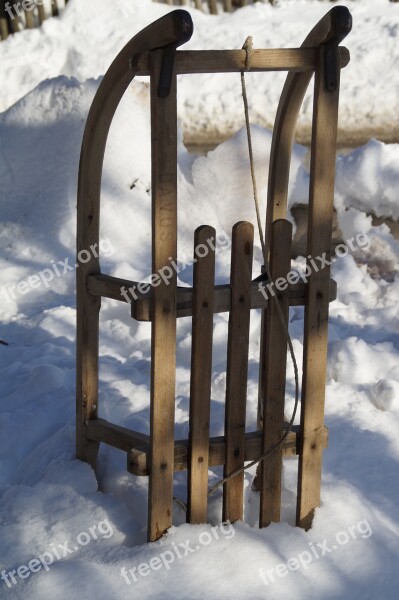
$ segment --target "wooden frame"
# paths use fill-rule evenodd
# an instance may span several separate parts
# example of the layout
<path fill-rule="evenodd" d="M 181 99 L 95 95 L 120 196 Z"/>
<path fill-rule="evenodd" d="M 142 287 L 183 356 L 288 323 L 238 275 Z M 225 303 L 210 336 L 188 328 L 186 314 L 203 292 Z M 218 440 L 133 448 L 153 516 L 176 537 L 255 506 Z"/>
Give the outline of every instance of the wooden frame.
<path fill-rule="evenodd" d="M 131 316 L 137 320 L 151 321 L 152 335 L 150 413 L 150 434 L 142 435 L 98 418 L 98 339 L 101 296 L 126 301 L 120 290 L 136 283 L 101 274 L 98 255 L 77 269 L 77 457 L 95 467 L 100 442 L 127 452 L 127 470 L 137 475 L 149 476 L 148 541 L 157 540 L 172 524 L 174 471 L 188 469 L 188 522 L 197 523 L 207 521 L 208 473 L 209 466 L 223 465 L 225 475 L 255 459 L 281 438 L 284 428 L 285 367 L 287 343 L 274 303 L 261 293 L 258 280 L 251 281 L 253 236 L 253 225 L 242 222 L 233 227 L 231 284 L 214 286 L 215 257 L 213 251 L 196 261 L 193 288 L 177 288 L 176 275 L 141 294 L 131 303 Z M 152 266 L 154 274 L 177 258 L 177 168 L 176 103 L 177 75 L 182 73 L 239 72 L 245 69 L 245 50 L 207 51 L 182 51 L 176 49 L 190 39 L 193 29 L 190 14 L 178 9 L 159 19 L 135 36 L 118 55 L 102 80 L 90 110 L 83 138 L 79 172 L 77 254 L 98 243 L 101 176 L 108 131 L 121 98 L 135 75 L 150 75 L 152 144 Z M 287 70 L 288 74 L 278 108 L 271 152 L 266 227 L 266 243 L 273 281 L 290 271 L 291 226 L 286 219 L 289 168 L 295 124 L 306 89 L 315 73 L 308 248 L 310 258 L 330 253 L 337 114 L 340 69 L 348 64 L 349 52 L 338 45 L 351 28 L 350 12 L 344 7 L 334 7 L 313 29 L 300 49 L 254 50 L 251 59 L 251 71 Z M 319 504 L 322 450 L 327 446 L 327 432 L 324 423 L 324 395 L 327 340 L 328 303 L 335 298 L 336 288 L 328 269 L 312 273 L 307 283 L 290 284 L 278 300 L 287 319 L 290 305 L 305 305 L 304 346 L 301 425 L 293 428 L 280 449 L 260 464 L 261 527 L 280 519 L 282 456 L 299 455 L 297 522 L 301 527 L 310 528 L 314 509 Z M 209 422 L 213 313 L 230 311 L 229 325 L 225 436 L 209 438 Z M 189 440 L 174 440 L 176 318 L 192 315 L 193 322 Z M 263 308 L 259 392 L 260 403 L 258 432 L 246 432 L 245 417 L 250 309 Z M 223 518 L 233 521 L 243 517 L 243 473 L 225 483 L 223 491 Z M 204 225 L 195 232 L 195 247 L 216 234 L 210 226 Z"/>

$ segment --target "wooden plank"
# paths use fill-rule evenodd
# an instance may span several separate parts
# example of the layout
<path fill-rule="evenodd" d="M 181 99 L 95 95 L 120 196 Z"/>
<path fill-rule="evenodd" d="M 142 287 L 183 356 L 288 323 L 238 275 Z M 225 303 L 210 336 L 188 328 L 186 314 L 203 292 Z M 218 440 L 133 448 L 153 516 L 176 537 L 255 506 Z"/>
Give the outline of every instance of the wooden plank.
<path fill-rule="evenodd" d="M 9 34 L 9 31 L 8 22 L 6 18 L 1 16 L 0 19 L 0 37 L 2 41 L 8 38 Z"/>
<path fill-rule="evenodd" d="M 276 300 L 270 303 L 266 315 L 264 347 L 265 365 L 265 374 L 263 408 L 263 452 L 278 444 L 282 436 L 284 420 L 287 349 L 287 338 L 285 328 L 281 321 Z M 260 508 L 259 527 L 265 527 L 271 523 L 280 521 L 281 493 L 282 452 L 281 447 L 260 463 Z M 289 221 L 281 219 L 274 222 L 272 230 L 272 235 L 270 261 L 270 268 L 273 281 L 277 282 L 280 277 L 284 278 L 290 270 L 291 260 L 292 226 Z M 279 293 L 277 297 L 284 320 L 288 324 L 289 307 L 288 289 Z"/>
<path fill-rule="evenodd" d="M 299 113 L 304 97 L 312 76 L 312 72 L 289 72 L 282 91 L 277 109 L 272 139 L 269 166 L 265 237 L 265 242 L 268 255 L 270 251 L 271 229 L 272 223 L 277 219 L 286 218 L 289 175 L 294 134 Z M 319 61 L 319 52 L 317 47 L 334 39 L 342 40 L 348 32 L 348 23 L 350 26 L 350 13 L 345 7 L 333 7 L 313 28 L 307 36 L 301 46 L 301 50 L 312 49 L 316 53 L 315 58 Z M 260 377 L 259 390 L 260 398 L 264 397 L 264 384 L 265 376 L 264 369 L 265 359 L 262 345 L 260 360 Z M 345 47 L 337 48 L 341 69 L 349 63 L 349 52 Z M 261 338 L 265 338 L 265 315 L 262 316 Z M 261 421 L 260 414 L 257 422 Z"/>
<path fill-rule="evenodd" d="M 177 74 L 240 72 L 245 69 L 246 61 L 246 50 L 239 49 L 237 50 L 179 50 L 176 54 L 176 70 Z M 317 65 L 317 48 L 290 48 L 286 49 L 254 49 L 251 53 L 251 72 L 280 71 L 308 72 L 308 79 L 305 90 Z M 149 52 L 144 52 L 136 57 L 132 67 L 134 74 L 142 76 L 149 75 Z M 345 67 L 349 60 L 349 51 L 341 46 L 340 51 L 341 68 Z"/>
<path fill-rule="evenodd" d="M 322 446 L 320 438 L 324 423 L 324 409 L 326 374 L 328 323 L 328 302 L 330 279 L 330 266 L 326 267 L 316 273 L 313 269 L 307 287 L 307 302 L 305 306 L 304 346 L 301 415 L 301 436 L 302 444 L 299 461 L 298 495 L 297 508 L 297 525 L 307 529 L 311 528 L 314 510 L 320 503 L 320 494 L 322 455 Z M 337 90 L 328 92 L 325 85 L 324 54 L 325 48 L 321 46 L 319 68 L 316 74 L 315 82 L 310 177 L 310 189 L 307 252 L 310 257 L 323 256 L 330 258 L 333 208 L 339 89 L 339 69 Z"/>
<path fill-rule="evenodd" d="M 39 19 L 39 24 L 41 25 L 46 19 L 46 13 L 45 8 L 42 4 L 38 4 L 37 6 Z"/>
<path fill-rule="evenodd" d="M 248 359 L 250 315 L 251 305 L 251 285 L 253 246 L 253 225 L 246 222 L 239 222 L 233 227 L 231 261 L 231 307 L 228 332 L 225 421 L 226 451 L 224 474 L 224 478 L 244 465 L 245 433 Z M 233 522 L 242 519 L 243 513 L 243 493 L 244 473 L 241 473 L 224 484 L 223 493 L 223 521 L 229 520 Z"/>
<path fill-rule="evenodd" d="M 152 291 L 149 285 L 146 292 L 142 293 L 138 291 L 140 285 L 147 286 L 143 284 L 102 274 L 95 274 L 88 277 L 88 290 L 91 295 L 106 297 L 125 302 L 131 299 L 131 309 L 132 317 L 140 321 L 151 321 L 151 314 Z M 213 313 L 226 312 L 231 309 L 231 289 L 229 285 L 216 285 L 214 291 L 214 298 Z M 192 316 L 192 288 L 177 287 L 177 317 L 183 317 Z M 266 288 L 259 289 L 259 283 L 255 279 L 251 285 L 251 308 L 259 309 L 268 307 L 270 294 Z M 289 286 L 290 306 L 300 306 L 305 304 L 305 295 L 306 285 L 300 282 Z M 331 278 L 329 300 L 330 302 L 336 299 L 336 282 Z M 133 289 L 137 300 L 133 300 L 131 295 L 120 296 L 122 287 L 126 290 Z"/>
<path fill-rule="evenodd" d="M 145 450 L 144 446 L 137 446 L 142 449 L 135 448 L 128 451 L 128 470 L 134 474 L 142 476 L 149 476 L 149 471 L 148 460 L 149 450 Z M 263 440 L 263 431 L 247 432 L 245 438 L 245 453 L 244 458 L 245 462 L 251 461 L 256 459 L 262 454 Z M 224 436 L 218 436 L 209 438 L 209 467 L 224 465 L 226 449 Z M 174 461 L 174 471 L 184 471 L 188 469 L 189 459 L 189 440 L 175 440 Z M 288 458 L 298 454 L 299 442 L 299 426 L 294 426 L 282 445 L 282 453 L 284 457 Z M 321 442 L 324 449 L 328 444 L 328 429 L 324 426 L 321 435 Z M 137 435 L 135 431 L 131 434 Z"/>
<path fill-rule="evenodd" d="M 93 441 L 101 442 L 124 451 L 128 451 L 132 449 L 142 447 L 145 449 L 150 447 L 150 438 L 148 435 L 133 431 L 109 422 L 103 419 L 98 418 L 87 421 L 86 428 L 86 436 Z"/>
<path fill-rule="evenodd" d="M 25 10 L 24 13 L 25 13 L 26 27 L 27 29 L 31 29 L 34 28 L 35 24 L 34 23 L 34 16 L 32 10 Z"/>
<path fill-rule="evenodd" d="M 208 2 L 209 10 L 210 14 L 216 15 L 218 14 L 217 1 L 218 0 L 208 0 Z"/>
<path fill-rule="evenodd" d="M 160 538 L 172 524 L 173 492 L 174 431 L 176 348 L 176 273 L 174 269 L 171 278 L 153 289 L 152 305 L 151 400 L 150 429 L 151 445 L 148 518 L 148 541 L 154 541 Z M 177 260 L 177 139 L 176 72 L 174 66 L 171 75 L 171 85 L 169 94 L 161 98 L 158 94 L 158 86 L 164 54 L 163 50 L 154 50 L 151 55 L 151 130 L 152 152 L 152 265 L 153 273 L 157 273 L 172 260 Z"/>
<path fill-rule="evenodd" d="M 232 0 L 223 0 L 223 8 L 225 12 L 232 12 L 233 9 L 232 4 Z"/>
<path fill-rule="evenodd" d="M 189 449 L 190 465 L 188 473 L 188 503 L 187 522 L 197 524 L 207 522 L 208 475 L 210 408 L 212 363 L 213 319 L 214 276 L 215 274 L 215 247 L 210 248 L 208 240 L 217 238 L 215 229 L 209 226 L 201 226 L 196 230 L 194 240 L 194 255 L 193 294 L 192 341 L 191 367 L 189 428 Z M 207 253 L 202 255 L 204 247 Z"/>

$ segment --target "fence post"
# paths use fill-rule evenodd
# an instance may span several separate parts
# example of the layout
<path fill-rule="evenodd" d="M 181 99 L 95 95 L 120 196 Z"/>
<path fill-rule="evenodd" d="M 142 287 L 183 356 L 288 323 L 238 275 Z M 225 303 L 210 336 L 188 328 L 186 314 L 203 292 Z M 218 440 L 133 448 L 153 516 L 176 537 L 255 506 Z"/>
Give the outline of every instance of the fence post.
<path fill-rule="evenodd" d="M 188 500 L 187 521 L 196 524 L 207 522 L 207 504 L 208 482 L 210 407 L 212 366 L 213 318 L 214 281 L 215 265 L 215 246 L 210 247 L 210 242 L 214 244 L 216 233 L 214 228 L 203 225 L 196 230 L 194 240 L 194 256 L 193 297 L 191 374 L 190 391 L 190 407 L 189 420 L 190 424 L 189 439 L 188 474 Z M 200 256 L 199 249 L 205 248 L 205 254 Z"/>
<path fill-rule="evenodd" d="M 250 317 L 251 305 L 251 284 L 254 228 L 252 224 L 245 222 L 239 222 L 234 225 L 232 239 L 231 264 L 231 307 L 229 319 L 226 378 L 225 431 L 225 440 L 226 444 L 224 477 L 228 476 L 237 469 L 244 465 L 247 385 Z M 233 522 L 242 519 L 243 513 L 243 495 L 244 473 L 242 472 L 224 484 L 223 503 L 223 521 L 229 520 Z"/>
<path fill-rule="evenodd" d="M 3 40 L 7 39 L 11 29 L 10 24 L 10 17 L 8 13 L 6 12 L 5 8 L 6 0 L 1 0 L 0 3 L 0 34 L 1 40 Z"/>

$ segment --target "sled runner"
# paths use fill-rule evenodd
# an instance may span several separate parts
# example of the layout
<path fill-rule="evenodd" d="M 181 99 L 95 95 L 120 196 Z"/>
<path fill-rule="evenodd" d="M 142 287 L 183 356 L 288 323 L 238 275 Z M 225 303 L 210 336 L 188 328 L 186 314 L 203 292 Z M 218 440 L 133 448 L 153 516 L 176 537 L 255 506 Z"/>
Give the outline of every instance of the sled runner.
<path fill-rule="evenodd" d="M 243 518 L 243 464 L 259 460 L 260 527 L 280 520 L 282 456 L 299 455 L 297 526 L 310 529 L 314 510 L 319 505 L 322 453 L 327 444 L 324 411 L 327 344 L 328 306 L 337 293 L 327 263 L 330 258 L 340 69 L 349 62 L 349 52 L 338 45 L 351 29 L 351 17 L 346 7 L 334 7 L 311 31 L 300 48 L 288 49 L 251 50 L 248 62 L 248 50 L 196 51 L 177 50 L 192 36 L 193 26 L 189 12 L 175 9 L 140 32 L 120 52 L 105 75 L 92 104 L 85 129 L 79 171 L 77 252 L 99 243 L 100 196 L 103 159 L 110 124 L 123 95 L 135 75 L 150 76 L 152 147 L 152 274 L 157 274 L 177 259 L 177 154 L 176 95 L 178 74 L 283 70 L 288 72 L 276 114 L 270 159 L 265 240 L 265 255 L 270 277 L 252 281 L 253 226 L 246 222 L 237 223 L 232 230 L 231 284 L 214 286 L 215 253 L 212 249 L 204 256 L 196 255 L 193 288 L 178 288 L 176 272 L 151 287 L 101 274 L 98 255 L 77 269 L 77 457 L 95 467 L 100 442 L 127 452 L 127 470 L 136 475 L 149 476 L 148 541 L 157 540 L 172 524 L 174 471 L 188 470 L 187 520 L 192 523 L 207 522 L 208 467 L 224 465 L 223 519 L 233 521 Z M 127 302 L 120 289 L 140 288 L 130 306 L 132 318 L 151 322 L 152 336 L 150 411 L 150 435 L 132 431 L 98 418 L 98 364 L 99 316 L 101 296 Z M 314 95 L 307 245 L 308 263 L 316 257 L 327 257 L 323 269 L 310 268 L 309 279 L 276 286 L 290 272 L 292 231 L 287 216 L 288 176 L 295 126 L 304 95 L 314 74 Z M 287 333 L 283 325 L 288 322 L 289 306 L 305 306 L 300 426 L 289 426 L 283 421 L 286 389 Z M 225 418 L 225 435 L 209 438 L 213 314 L 229 310 Z M 190 432 L 188 440 L 174 440 L 176 356 L 176 319 L 192 315 Z M 259 386 L 259 431 L 246 432 L 245 421 L 250 310 L 255 308 L 263 310 Z M 194 249 L 215 237 L 215 229 L 205 224 L 194 233 Z M 268 296 L 264 289 L 274 282 L 276 293 Z"/>

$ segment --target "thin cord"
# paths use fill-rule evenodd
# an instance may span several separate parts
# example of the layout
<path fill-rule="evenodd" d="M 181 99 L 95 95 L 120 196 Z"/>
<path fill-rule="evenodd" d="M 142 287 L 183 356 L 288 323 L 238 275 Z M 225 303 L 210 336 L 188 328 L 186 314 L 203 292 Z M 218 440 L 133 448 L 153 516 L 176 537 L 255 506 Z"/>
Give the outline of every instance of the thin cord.
<path fill-rule="evenodd" d="M 298 367 L 294 351 L 291 337 L 289 333 L 288 323 L 285 318 L 277 296 L 276 295 L 271 298 L 276 304 L 277 312 L 286 337 L 294 369 L 295 383 L 295 400 L 293 412 L 287 428 L 278 443 L 275 444 L 262 453 L 260 457 L 237 469 L 219 481 L 210 488 L 208 492 L 208 497 L 214 494 L 218 488 L 239 474 L 259 463 L 280 448 L 291 431 L 295 420 L 299 402 L 299 380 Z M 244 70 L 241 73 L 241 83 L 244 108 L 250 166 L 254 199 L 260 240 L 264 262 L 264 269 L 270 283 L 272 280 L 266 249 L 260 213 L 255 171 L 249 115 L 248 103 Z M 245 67 L 247 71 L 250 69 L 250 63 L 251 53 L 253 46 L 253 39 L 249 35 L 242 48 L 246 50 L 246 62 Z"/>

